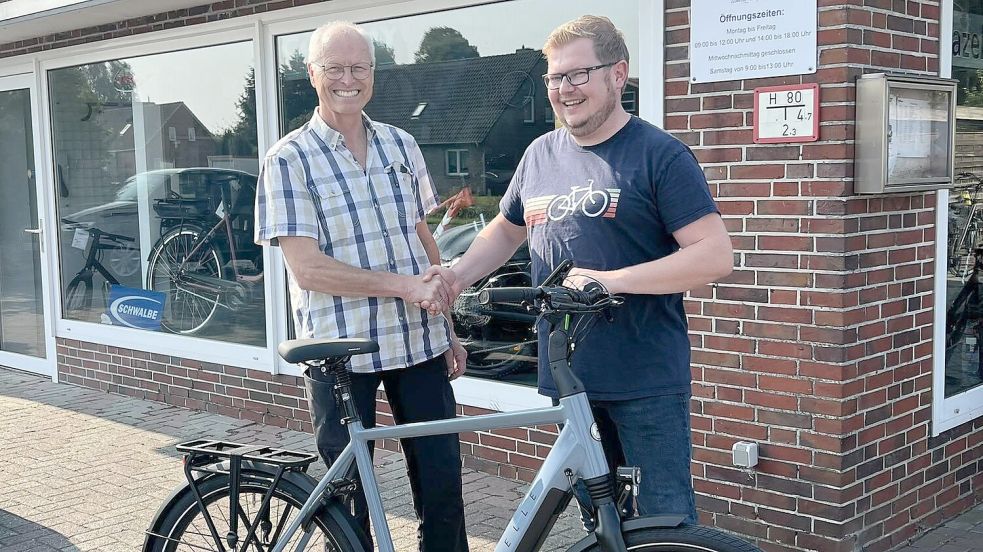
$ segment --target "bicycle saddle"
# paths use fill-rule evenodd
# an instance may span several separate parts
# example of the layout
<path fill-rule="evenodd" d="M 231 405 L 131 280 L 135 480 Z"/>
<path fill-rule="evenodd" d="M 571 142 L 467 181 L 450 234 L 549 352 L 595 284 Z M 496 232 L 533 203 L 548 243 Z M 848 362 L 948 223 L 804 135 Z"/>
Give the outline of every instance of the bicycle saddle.
<path fill-rule="evenodd" d="M 323 360 L 333 358 L 349 357 L 355 355 L 380 351 L 377 342 L 367 339 L 347 339 L 313 338 L 311 339 L 295 339 L 281 342 L 278 347 L 278 352 L 285 361 L 291 363 L 299 363 Z"/>

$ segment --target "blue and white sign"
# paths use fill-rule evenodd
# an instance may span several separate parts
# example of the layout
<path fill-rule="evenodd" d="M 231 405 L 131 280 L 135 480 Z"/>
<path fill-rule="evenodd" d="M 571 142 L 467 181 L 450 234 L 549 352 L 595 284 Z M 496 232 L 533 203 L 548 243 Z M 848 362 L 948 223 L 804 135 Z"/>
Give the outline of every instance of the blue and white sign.
<path fill-rule="evenodd" d="M 130 288 L 119 285 L 110 286 L 109 303 L 107 312 L 110 322 L 114 325 L 125 326 L 133 328 L 159 331 L 166 295 L 162 292 L 136 288 Z"/>

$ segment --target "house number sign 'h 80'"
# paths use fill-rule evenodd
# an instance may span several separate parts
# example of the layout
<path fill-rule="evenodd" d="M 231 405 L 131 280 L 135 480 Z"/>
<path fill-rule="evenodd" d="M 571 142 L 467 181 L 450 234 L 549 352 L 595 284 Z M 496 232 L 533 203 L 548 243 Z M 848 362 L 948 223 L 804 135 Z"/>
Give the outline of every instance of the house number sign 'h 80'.
<path fill-rule="evenodd" d="M 753 142 L 758 143 L 780 143 L 817 141 L 819 137 L 819 85 L 814 83 L 754 88 L 753 133 Z"/>

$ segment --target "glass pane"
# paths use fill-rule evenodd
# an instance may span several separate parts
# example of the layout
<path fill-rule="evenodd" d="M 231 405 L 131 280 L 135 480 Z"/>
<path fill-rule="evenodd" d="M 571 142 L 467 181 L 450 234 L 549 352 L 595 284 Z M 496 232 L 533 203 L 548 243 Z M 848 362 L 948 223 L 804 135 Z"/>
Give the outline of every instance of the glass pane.
<path fill-rule="evenodd" d="M 547 66 L 539 48 L 554 28 L 585 13 L 609 16 L 624 34 L 632 60 L 626 94 L 638 98 L 639 37 L 638 22 L 639 0 L 612 0 L 603 4 L 587 0 L 517 0 L 365 23 L 364 27 L 375 40 L 376 66 L 374 95 L 365 112 L 375 120 L 400 127 L 416 137 L 441 197 L 448 197 L 467 187 L 474 196 L 475 206 L 461 210 L 451 223 L 458 226 L 443 233 L 438 240 L 444 263 L 462 254 L 483 224 L 498 213 L 498 204 L 525 149 L 535 138 L 556 128 L 542 78 Z M 486 313 L 476 303 L 476 294 L 465 294 L 454 310 L 455 329 L 470 349 L 468 375 L 534 384 L 536 346 L 530 320 L 523 320 L 520 313 Z M 310 32 L 277 37 L 279 119 L 282 134 L 299 127 L 310 119 L 318 99 L 308 80 L 305 65 Z M 524 246 L 498 274 L 501 285 L 521 285 L 529 280 L 529 252 Z M 439 223 L 444 213 L 438 210 L 427 219 L 433 228 Z M 632 102 L 632 113 L 638 115 L 638 101 Z M 514 14 L 524 14 L 519 22 Z"/>
<path fill-rule="evenodd" d="M 39 235 L 24 231 L 38 229 L 35 170 L 29 90 L 0 91 L 0 129 L 4 130 L 0 138 L 0 196 L 4 197 L 0 205 L 0 350 L 45 358 Z"/>
<path fill-rule="evenodd" d="M 948 210 L 948 261 L 946 281 L 945 396 L 950 397 L 983 385 L 983 296 L 980 281 L 983 264 L 983 175 L 983 61 L 979 53 L 979 31 L 983 22 L 983 3 L 975 1 L 956 8 L 954 13 L 952 77 L 959 81 L 957 92 L 957 118 L 955 142 L 955 163 L 956 185 L 951 189 Z M 956 49 L 957 42 L 969 37 L 977 46 Z"/>
<path fill-rule="evenodd" d="M 888 145 L 888 176 L 889 180 L 940 178 L 946 177 L 949 169 L 947 157 L 944 153 L 949 149 L 949 136 L 948 115 L 950 107 L 951 94 L 944 92 L 894 87 L 889 93 L 889 121 L 890 137 Z"/>
<path fill-rule="evenodd" d="M 458 150 L 452 150 L 447 152 L 447 174 L 454 174 L 458 173 Z"/>
<path fill-rule="evenodd" d="M 255 93 L 252 43 L 246 42 L 57 69 L 49 72 L 58 214 L 62 221 L 59 239 L 64 318 L 114 324 L 260 346 L 266 345 L 262 250 L 253 243 L 253 206 L 258 169 Z"/>

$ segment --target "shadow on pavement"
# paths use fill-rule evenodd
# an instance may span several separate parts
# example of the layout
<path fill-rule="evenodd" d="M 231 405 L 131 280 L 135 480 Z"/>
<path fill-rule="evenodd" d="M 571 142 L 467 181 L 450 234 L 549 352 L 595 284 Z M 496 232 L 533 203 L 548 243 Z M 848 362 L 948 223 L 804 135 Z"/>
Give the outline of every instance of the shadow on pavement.
<path fill-rule="evenodd" d="M 45 545 L 63 552 L 75 552 L 79 550 L 63 535 L 55 531 L 2 509 L 0 509 L 0 549 L 9 552 L 35 550 Z"/>

